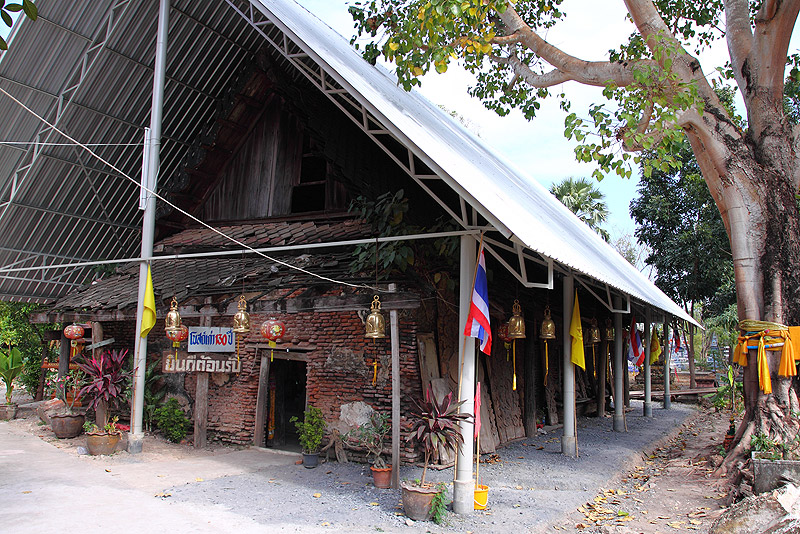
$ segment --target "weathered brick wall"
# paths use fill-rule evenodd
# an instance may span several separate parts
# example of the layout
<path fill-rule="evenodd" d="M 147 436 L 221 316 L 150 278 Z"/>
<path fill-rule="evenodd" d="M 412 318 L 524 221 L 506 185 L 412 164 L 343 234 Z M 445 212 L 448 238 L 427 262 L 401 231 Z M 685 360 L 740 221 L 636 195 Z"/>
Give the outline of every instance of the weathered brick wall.
<path fill-rule="evenodd" d="M 208 398 L 208 439 L 229 443 L 247 445 L 253 443 L 260 364 L 260 352 L 253 345 L 266 343 L 259 333 L 260 323 L 269 318 L 280 319 L 286 324 L 287 335 L 284 341 L 294 346 L 314 349 L 306 353 L 307 365 L 306 387 L 308 403 L 321 409 L 326 420 L 332 424 L 338 422 L 340 405 L 361 400 L 381 412 L 391 414 L 391 349 L 389 312 L 385 311 L 387 338 L 374 341 L 364 338 L 364 322 L 357 312 L 329 312 L 277 313 L 251 315 L 252 330 L 243 340 L 240 348 L 241 372 L 237 374 L 210 374 Z M 416 339 L 418 328 L 413 311 L 399 311 L 400 342 L 401 428 L 405 431 L 408 426 L 407 416 L 414 407 L 410 399 L 422 397 Z M 103 323 L 105 337 L 117 338 L 113 348 L 127 348 L 133 353 L 135 330 L 135 322 Z M 161 320 L 148 335 L 148 363 L 160 357 L 163 351 L 171 349 L 171 342 L 166 338 Z M 193 410 L 196 387 L 196 373 L 186 373 L 183 382 Z M 229 327 L 232 323 L 232 317 L 213 317 L 211 326 Z M 407 459 L 417 458 L 414 449 L 403 441 L 403 456 Z M 379 362 L 376 384 L 372 384 L 373 370 L 371 364 L 377 358 Z M 198 326 L 198 318 L 186 318 L 182 321 L 188 326 Z"/>

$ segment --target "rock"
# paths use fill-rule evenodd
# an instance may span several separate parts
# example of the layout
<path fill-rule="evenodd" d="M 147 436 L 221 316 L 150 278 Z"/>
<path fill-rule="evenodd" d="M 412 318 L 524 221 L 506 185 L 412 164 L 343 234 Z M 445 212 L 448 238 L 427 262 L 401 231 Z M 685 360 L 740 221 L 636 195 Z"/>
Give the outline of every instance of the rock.
<path fill-rule="evenodd" d="M 85 447 L 79 446 L 76 451 L 78 455 L 88 455 L 88 451 Z"/>
<path fill-rule="evenodd" d="M 708 460 L 711 465 L 712 466 L 716 468 L 717 467 L 722 464 L 723 460 L 724 460 L 723 456 L 722 456 L 718 454 L 712 454 L 709 458 Z"/>
<path fill-rule="evenodd" d="M 55 413 L 61 413 L 65 408 L 65 403 L 58 399 L 52 399 L 42 403 L 37 409 L 37 414 L 44 424 L 50 425 L 50 416 Z"/>
<path fill-rule="evenodd" d="M 374 410 L 371 406 L 360 401 L 340 405 L 340 421 L 349 427 L 357 427 L 370 421 L 370 418 Z"/>
<path fill-rule="evenodd" d="M 415 523 L 412 519 L 408 518 L 405 519 L 405 524 L 408 526 L 413 526 Z"/>
<path fill-rule="evenodd" d="M 750 496 L 727 509 L 712 525 L 709 534 L 773 534 L 777 532 L 797 532 L 797 530 L 784 530 L 797 521 L 800 510 L 800 489 L 792 483 L 771 492 Z"/>

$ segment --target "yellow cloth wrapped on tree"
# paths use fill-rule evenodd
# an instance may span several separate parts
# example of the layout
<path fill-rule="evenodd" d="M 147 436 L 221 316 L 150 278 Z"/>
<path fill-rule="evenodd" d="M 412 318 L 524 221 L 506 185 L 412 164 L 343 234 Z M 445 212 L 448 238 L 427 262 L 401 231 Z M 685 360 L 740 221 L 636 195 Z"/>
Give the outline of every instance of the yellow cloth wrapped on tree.
<path fill-rule="evenodd" d="M 651 365 L 657 362 L 659 357 L 662 352 L 659 341 L 657 333 L 655 327 L 653 329 L 650 348 L 651 352 L 650 359 L 650 363 Z"/>
<path fill-rule="evenodd" d="M 757 350 L 757 364 L 759 375 L 759 386 L 766 395 L 772 392 L 768 361 L 766 355 L 766 350 L 776 350 L 781 349 L 781 358 L 779 363 L 778 376 L 791 377 L 798 375 L 795 362 L 800 359 L 800 327 L 786 327 L 782 325 L 770 324 L 774 328 L 768 328 L 739 337 L 734 351 L 733 363 L 746 367 L 748 363 L 748 348 Z M 748 346 L 748 341 L 758 339 L 757 347 Z"/>
<path fill-rule="evenodd" d="M 577 291 L 576 289 L 573 309 L 573 313 L 570 326 L 571 346 L 571 362 L 585 371 L 585 359 L 582 330 Z"/>

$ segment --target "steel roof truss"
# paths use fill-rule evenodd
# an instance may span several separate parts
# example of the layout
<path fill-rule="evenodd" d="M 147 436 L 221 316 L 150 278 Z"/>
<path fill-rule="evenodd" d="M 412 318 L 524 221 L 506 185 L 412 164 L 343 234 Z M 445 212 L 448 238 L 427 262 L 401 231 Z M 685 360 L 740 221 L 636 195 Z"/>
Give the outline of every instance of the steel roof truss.
<path fill-rule="evenodd" d="M 120 26 L 120 21 L 132 0 L 118 0 L 108 10 L 105 18 L 92 42 L 84 51 L 82 56 L 76 63 L 73 71 L 64 87 L 59 94 L 56 101 L 45 116 L 49 123 L 53 125 L 58 125 L 95 63 L 97 59 L 116 29 Z M 8 196 L 8 201 L 13 201 L 20 189 L 24 184 L 39 156 L 42 150 L 42 142 L 47 142 L 55 132 L 54 127 L 41 123 L 34 142 L 28 149 L 13 174 L 12 180 L 4 185 L 1 197 Z M 0 212 L 0 222 L 4 219 L 9 207 L 7 203 Z"/>
<path fill-rule="evenodd" d="M 618 313 L 627 314 L 631 312 L 631 297 L 627 294 L 622 294 L 626 301 L 626 307 L 624 308 L 618 309 L 614 307 L 611 291 L 611 287 L 607 284 L 603 284 L 605 291 L 605 297 L 599 296 L 589 284 L 580 276 L 575 276 L 575 279 L 601 303 L 612 313 Z"/>

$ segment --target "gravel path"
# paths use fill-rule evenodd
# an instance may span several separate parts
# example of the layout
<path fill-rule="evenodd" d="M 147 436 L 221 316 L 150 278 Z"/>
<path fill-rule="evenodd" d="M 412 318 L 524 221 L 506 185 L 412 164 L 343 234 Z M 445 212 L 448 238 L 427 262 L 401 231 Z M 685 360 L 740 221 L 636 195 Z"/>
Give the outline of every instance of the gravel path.
<path fill-rule="evenodd" d="M 521 440 L 499 450 L 494 460 L 481 465 L 481 482 L 490 486 L 488 509 L 468 516 L 448 514 L 446 524 L 439 526 L 429 522 L 412 523 L 403 516 L 399 490 L 377 490 L 372 485 L 368 468 L 364 465 L 327 463 L 310 470 L 297 465 L 276 465 L 241 474 L 179 485 L 168 489 L 171 501 L 225 511 L 250 518 L 258 524 L 269 527 L 269 532 L 385 532 L 405 531 L 442 532 L 546 532 L 549 525 L 596 495 L 599 488 L 608 487 L 627 468 L 642 458 L 642 452 L 651 450 L 676 430 L 693 411 L 695 407 L 676 404 L 668 412 L 656 407 L 652 419 L 642 417 L 641 403 L 634 402 L 628 417 L 628 433 L 611 432 L 611 419 L 580 418 L 578 429 L 580 457 L 573 460 L 560 454 L 560 430 Z M 452 482 L 452 468 L 441 471 L 429 471 L 428 480 Z M 422 471 L 417 467 L 403 466 L 400 479 L 417 479 Z"/>

